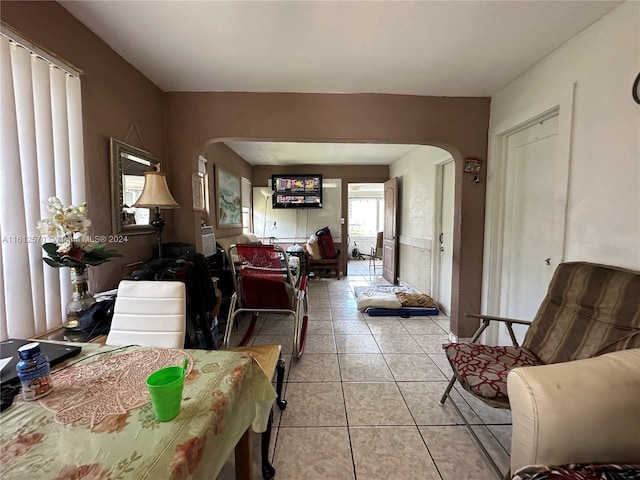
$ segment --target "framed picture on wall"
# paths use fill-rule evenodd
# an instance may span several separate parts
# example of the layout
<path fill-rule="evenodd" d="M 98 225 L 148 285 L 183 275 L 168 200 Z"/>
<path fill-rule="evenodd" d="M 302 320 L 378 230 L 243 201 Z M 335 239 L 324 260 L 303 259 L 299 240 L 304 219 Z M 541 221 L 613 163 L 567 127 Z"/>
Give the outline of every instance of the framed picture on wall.
<path fill-rule="evenodd" d="M 216 225 L 218 228 L 233 227 L 242 227 L 242 209 L 241 186 L 241 181 L 240 177 L 232 173 L 219 165 L 215 165 L 215 188 L 216 210 Z"/>
<path fill-rule="evenodd" d="M 196 172 L 192 173 L 192 181 L 193 203 L 193 209 L 197 211 L 205 211 L 205 187 L 206 175 Z"/>

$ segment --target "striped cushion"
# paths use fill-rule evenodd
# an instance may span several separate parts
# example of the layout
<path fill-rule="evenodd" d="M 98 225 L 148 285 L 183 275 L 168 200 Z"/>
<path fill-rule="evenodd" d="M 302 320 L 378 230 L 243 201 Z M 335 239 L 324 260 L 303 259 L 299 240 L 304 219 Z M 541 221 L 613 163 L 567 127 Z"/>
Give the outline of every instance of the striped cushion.
<path fill-rule="evenodd" d="M 583 262 L 561 263 L 557 268 L 551 281 L 547 294 L 526 335 L 522 346 L 530 351 L 544 363 L 556 363 L 592 357 L 614 351 L 640 347 L 640 272 L 614 267 Z"/>

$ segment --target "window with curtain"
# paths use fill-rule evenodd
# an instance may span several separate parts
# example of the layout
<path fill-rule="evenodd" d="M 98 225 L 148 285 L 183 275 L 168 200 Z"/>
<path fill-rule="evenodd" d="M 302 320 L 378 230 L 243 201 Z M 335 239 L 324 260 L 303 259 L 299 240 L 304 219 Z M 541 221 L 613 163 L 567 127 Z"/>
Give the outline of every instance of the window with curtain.
<path fill-rule="evenodd" d="M 243 233 L 248 233 L 253 232 L 252 223 L 251 224 L 252 214 L 252 198 L 251 194 L 252 188 L 252 184 L 250 180 L 243 177 L 241 181 L 242 194 L 242 223 Z"/>
<path fill-rule="evenodd" d="M 194 207 L 196 207 L 196 199 L 198 205 L 200 205 L 208 217 L 209 211 L 208 207 L 209 203 L 208 181 L 207 172 L 207 158 L 201 154 L 198 158 L 198 167 L 195 175 L 193 188 L 194 188 L 193 196 L 194 200 Z M 203 216 L 203 222 L 205 219 Z"/>
<path fill-rule="evenodd" d="M 65 305 L 72 295 L 68 268 L 53 268 L 44 264 L 41 238 L 37 228 L 38 220 L 52 216 L 44 203 L 51 196 L 59 197 L 65 205 L 78 205 L 85 201 L 85 182 L 80 79 L 79 73 L 3 27 L 0 31 L 0 151 L 0 254 L 0 340 L 11 337 L 29 338 L 61 325 Z"/>

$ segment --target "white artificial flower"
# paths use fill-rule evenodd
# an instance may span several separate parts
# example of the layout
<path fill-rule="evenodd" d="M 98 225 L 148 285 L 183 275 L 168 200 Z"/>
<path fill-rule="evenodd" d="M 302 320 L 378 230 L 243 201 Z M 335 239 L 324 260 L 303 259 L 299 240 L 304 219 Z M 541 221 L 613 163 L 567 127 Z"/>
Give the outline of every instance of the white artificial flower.
<path fill-rule="evenodd" d="M 84 227 L 83 222 L 86 220 L 80 215 L 71 210 L 66 212 L 64 216 L 64 225 L 65 229 L 69 232 L 82 232 Z"/>
<path fill-rule="evenodd" d="M 59 253 L 64 254 L 68 253 L 72 246 L 73 245 L 71 241 L 66 237 L 63 238 L 58 240 L 58 244 L 57 242 L 58 247 L 56 251 Z"/>
<path fill-rule="evenodd" d="M 37 228 L 41 235 L 47 235 L 48 233 L 48 227 L 49 221 L 47 220 L 39 220 L 37 223 Z"/>
<path fill-rule="evenodd" d="M 49 197 L 47 201 L 45 202 L 49 211 L 53 213 L 55 213 L 59 211 L 62 211 L 64 207 L 63 206 L 61 200 L 56 197 Z"/>
<path fill-rule="evenodd" d="M 47 235 L 51 239 L 57 243 L 61 239 L 65 238 L 65 232 L 62 226 L 58 223 L 53 221 L 48 221 L 44 220 L 39 223 L 39 227 L 42 234 Z"/>
<path fill-rule="evenodd" d="M 75 241 L 76 245 L 83 251 L 88 253 L 94 250 L 98 243 L 96 242 L 91 241 L 86 235 L 79 235 Z"/>

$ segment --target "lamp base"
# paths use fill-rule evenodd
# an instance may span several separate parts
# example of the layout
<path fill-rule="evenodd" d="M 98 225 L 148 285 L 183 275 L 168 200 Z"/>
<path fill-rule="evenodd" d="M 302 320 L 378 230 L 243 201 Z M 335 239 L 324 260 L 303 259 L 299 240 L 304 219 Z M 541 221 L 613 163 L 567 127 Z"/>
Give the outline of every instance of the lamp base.
<path fill-rule="evenodd" d="M 162 258 L 162 231 L 165 225 L 166 225 L 166 221 L 161 217 L 159 207 L 155 207 L 155 217 L 151 220 L 150 225 L 155 229 L 156 233 L 157 240 L 158 246 L 158 258 Z"/>

